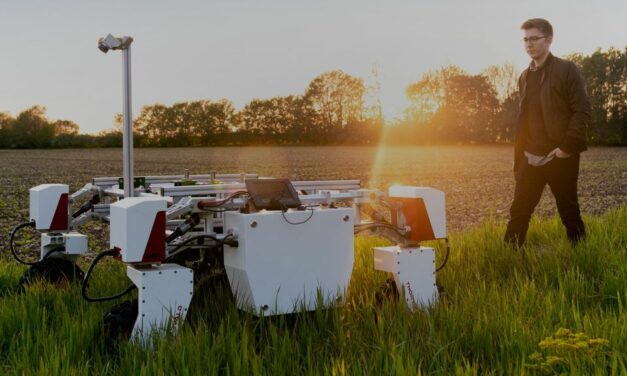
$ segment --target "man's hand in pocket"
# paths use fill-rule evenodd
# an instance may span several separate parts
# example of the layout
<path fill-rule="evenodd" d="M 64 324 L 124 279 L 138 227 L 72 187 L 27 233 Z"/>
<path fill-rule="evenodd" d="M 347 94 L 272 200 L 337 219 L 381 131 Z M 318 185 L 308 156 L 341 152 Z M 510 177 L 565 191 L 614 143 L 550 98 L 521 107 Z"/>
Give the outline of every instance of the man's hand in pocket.
<path fill-rule="evenodd" d="M 557 158 L 567 158 L 571 156 L 572 155 L 563 151 L 559 148 L 555 148 L 550 154 L 554 154 Z"/>

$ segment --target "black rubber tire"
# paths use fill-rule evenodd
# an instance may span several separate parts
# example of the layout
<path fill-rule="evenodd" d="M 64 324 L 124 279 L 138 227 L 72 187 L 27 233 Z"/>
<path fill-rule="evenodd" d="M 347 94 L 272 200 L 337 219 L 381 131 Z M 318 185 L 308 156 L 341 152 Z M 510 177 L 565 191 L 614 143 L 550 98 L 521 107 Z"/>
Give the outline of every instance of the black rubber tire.
<path fill-rule="evenodd" d="M 199 273 L 194 277 L 196 278 L 194 292 L 185 320 L 192 328 L 196 328 L 200 321 L 204 321 L 210 329 L 216 328 L 224 317 L 226 311 L 235 306 L 235 299 L 232 293 L 226 273 L 221 273 L 213 274 L 209 272 L 205 273 Z"/>
<path fill-rule="evenodd" d="M 388 304 L 397 304 L 400 299 L 400 295 L 394 278 L 390 277 L 384 283 L 379 286 L 375 292 L 374 303 L 374 318 L 375 322 L 378 322 L 384 306 Z"/>
<path fill-rule="evenodd" d="M 138 315 L 138 300 L 136 299 L 125 301 L 112 307 L 110 311 L 103 316 L 103 333 L 106 347 L 111 350 L 116 348 L 121 341 L 127 341 L 130 339 L 134 325 Z"/>
<path fill-rule="evenodd" d="M 449 295 L 445 288 L 440 284 L 436 282 L 436 285 L 438 293 L 438 301 L 441 302 L 447 302 L 449 297 Z"/>
<path fill-rule="evenodd" d="M 375 303 L 376 307 L 380 308 L 384 305 L 386 301 L 391 301 L 395 303 L 399 301 L 400 295 L 394 278 L 388 278 L 378 289 L 375 294 Z"/>
<path fill-rule="evenodd" d="M 21 293 L 25 291 L 27 286 L 37 281 L 44 281 L 49 283 L 58 285 L 77 281 L 81 281 L 84 277 L 84 272 L 73 262 L 68 260 L 57 258 L 47 258 L 33 265 L 28 269 L 26 271 L 18 283 L 17 292 Z"/>

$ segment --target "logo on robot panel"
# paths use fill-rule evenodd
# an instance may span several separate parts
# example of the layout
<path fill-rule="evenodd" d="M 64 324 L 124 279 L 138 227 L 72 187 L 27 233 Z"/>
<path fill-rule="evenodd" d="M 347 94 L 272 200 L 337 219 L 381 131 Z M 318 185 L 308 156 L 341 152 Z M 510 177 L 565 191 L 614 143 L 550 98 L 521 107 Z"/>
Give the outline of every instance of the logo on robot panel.
<path fill-rule="evenodd" d="M 412 303 L 416 304 L 416 302 L 413 291 L 409 282 L 406 282 L 405 285 L 406 286 L 409 297 L 410 298 Z"/>
<path fill-rule="evenodd" d="M 176 310 L 176 312 L 172 319 L 172 324 L 171 329 L 173 333 L 176 333 L 178 330 L 179 321 L 181 317 L 183 309 L 182 305 L 179 305 Z"/>

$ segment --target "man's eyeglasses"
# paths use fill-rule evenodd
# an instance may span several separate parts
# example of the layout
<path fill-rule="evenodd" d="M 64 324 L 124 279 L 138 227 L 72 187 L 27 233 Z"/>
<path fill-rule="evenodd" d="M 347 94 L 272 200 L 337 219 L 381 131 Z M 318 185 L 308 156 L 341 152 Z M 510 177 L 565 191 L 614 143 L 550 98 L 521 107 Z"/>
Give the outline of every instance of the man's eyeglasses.
<path fill-rule="evenodd" d="M 540 36 L 542 37 L 537 36 L 534 36 L 530 37 L 526 37 L 521 40 L 525 43 L 530 42 L 533 44 L 540 40 L 540 39 L 547 38 L 547 36 Z"/>

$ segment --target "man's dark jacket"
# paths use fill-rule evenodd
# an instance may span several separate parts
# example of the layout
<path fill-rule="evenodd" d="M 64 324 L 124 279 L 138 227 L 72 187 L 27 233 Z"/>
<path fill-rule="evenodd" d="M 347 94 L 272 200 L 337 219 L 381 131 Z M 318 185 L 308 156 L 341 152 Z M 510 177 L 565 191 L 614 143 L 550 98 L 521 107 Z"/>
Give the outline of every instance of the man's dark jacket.
<path fill-rule="evenodd" d="M 540 100 L 546 132 L 549 141 L 566 153 L 575 154 L 587 150 L 586 139 L 586 130 L 590 120 L 591 107 L 584 79 L 581 73 L 574 63 L 556 57 L 549 53 L 543 68 L 541 77 Z M 526 90 L 526 84 L 529 67 L 520 75 L 519 82 L 520 103 L 518 119 L 518 126 L 515 141 L 515 150 L 514 171 L 518 170 L 521 162 L 525 160 L 524 151 L 526 134 L 528 126 L 524 120 L 523 112 Z"/>

